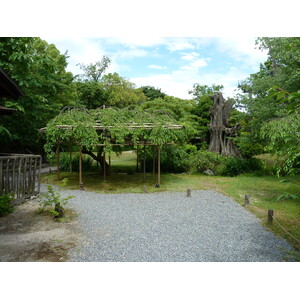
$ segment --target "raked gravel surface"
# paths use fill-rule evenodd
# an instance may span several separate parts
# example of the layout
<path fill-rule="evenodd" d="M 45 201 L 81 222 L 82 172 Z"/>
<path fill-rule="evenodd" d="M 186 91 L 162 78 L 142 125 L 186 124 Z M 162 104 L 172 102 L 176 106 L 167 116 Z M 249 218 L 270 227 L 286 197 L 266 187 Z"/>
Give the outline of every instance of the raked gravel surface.
<path fill-rule="evenodd" d="M 76 209 L 79 215 L 78 219 L 83 235 L 80 245 L 72 250 L 69 256 L 69 261 L 100 262 L 276 262 L 285 261 L 288 256 L 288 252 L 294 249 L 284 240 L 279 238 L 262 226 L 260 220 L 232 199 L 214 191 L 202 190 L 192 191 L 192 197 L 187 197 L 185 192 L 160 192 L 148 194 L 141 193 L 121 194 L 103 194 L 76 190 L 64 190 L 59 192 L 64 196 L 71 195 L 76 196 L 68 201 L 67 206 Z M 41 188 L 45 191 L 45 185 Z"/>

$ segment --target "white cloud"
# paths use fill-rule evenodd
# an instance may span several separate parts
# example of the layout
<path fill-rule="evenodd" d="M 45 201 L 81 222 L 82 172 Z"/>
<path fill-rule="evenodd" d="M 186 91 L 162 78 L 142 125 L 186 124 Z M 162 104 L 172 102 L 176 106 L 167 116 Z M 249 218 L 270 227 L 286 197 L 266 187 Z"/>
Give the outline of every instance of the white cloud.
<path fill-rule="evenodd" d="M 187 65 L 181 67 L 180 69 L 185 70 L 191 70 L 195 69 L 196 70 L 202 67 L 204 67 L 208 65 L 206 61 L 203 59 L 198 59 L 194 61 L 193 61 Z"/>
<path fill-rule="evenodd" d="M 161 45 L 165 43 L 165 39 L 160 37 L 142 36 L 124 36 L 126 37 L 122 37 L 108 38 L 107 41 L 111 44 L 121 45 L 120 44 L 130 48 L 141 47 L 153 47 L 159 45 Z"/>
<path fill-rule="evenodd" d="M 102 48 L 100 44 L 94 39 L 78 37 L 74 37 L 72 38 L 58 38 L 52 39 L 48 38 L 45 40 L 49 43 L 53 43 L 58 48 L 61 53 L 65 53 L 66 50 L 68 50 L 68 55 L 69 57 L 67 70 L 73 73 L 74 75 L 82 73 L 81 69 L 77 65 L 82 63 L 87 64 L 94 63 L 102 59 L 103 55 L 107 55 L 106 51 Z M 110 67 L 113 71 L 116 66 L 112 63 Z"/>
<path fill-rule="evenodd" d="M 217 46 L 219 51 L 224 52 L 228 54 L 237 61 L 241 62 L 246 65 L 251 67 L 256 70 L 260 63 L 266 61 L 267 57 L 267 51 L 262 51 L 255 47 L 255 38 L 249 37 L 222 37 L 217 39 Z"/>
<path fill-rule="evenodd" d="M 168 50 L 172 52 L 177 51 L 188 49 L 194 49 L 195 47 L 192 43 L 188 42 L 183 42 L 177 41 L 179 42 L 173 41 L 171 42 L 167 45 Z"/>
<path fill-rule="evenodd" d="M 183 56 L 181 56 L 181 59 L 186 60 L 193 60 L 199 56 L 201 54 L 194 52 L 190 52 L 192 53 L 183 53 Z"/>
<path fill-rule="evenodd" d="M 155 69 L 162 70 L 160 69 L 165 69 L 168 67 L 157 65 L 150 65 L 147 67 L 151 69 Z"/>
<path fill-rule="evenodd" d="M 144 51 L 146 50 L 135 48 L 137 49 L 132 49 L 124 50 L 120 51 L 115 54 L 114 55 L 115 58 L 120 59 L 128 59 L 138 57 L 143 57 L 148 55 L 149 54 L 148 51 Z"/>
<path fill-rule="evenodd" d="M 204 85 L 220 84 L 224 85 L 223 93 L 225 98 L 228 97 L 233 97 L 237 88 L 237 85 L 240 80 L 247 77 L 249 74 L 238 69 L 230 69 L 226 72 L 222 73 L 199 73 L 198 68 L 184 68 L 186 69 L 181 69 L 165 74 L 141 77 L 130 78 L 130 81 L 134 82 L 137 86 L 150 85 L 161 88 L 161 90 L 169 95 L 178 97 L 184 99 L 191 99 L 192 97 L 187 91 L 192 90 L 193 84 L 198 83 Z M 200 62 L 197 63 L 201 64 Z"/>

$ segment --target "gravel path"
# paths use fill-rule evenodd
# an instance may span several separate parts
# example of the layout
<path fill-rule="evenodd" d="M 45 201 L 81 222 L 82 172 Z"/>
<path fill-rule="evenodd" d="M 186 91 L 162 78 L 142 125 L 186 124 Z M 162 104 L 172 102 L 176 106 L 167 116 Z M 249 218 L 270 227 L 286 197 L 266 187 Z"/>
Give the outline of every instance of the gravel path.
<path fill-rule="evenodd" d="M 283 240 L 276 237 L 262 226 L 257 218 L 229 197 L 213 191 L 192 191 L 192 197 L 186 197 L 186 193 L 176 192 L 164 192 L 149 194 L 102 194 L 90 192 L 74 191 L 61 191 L 62 196 L 71 195 L 77 196 L 69 201 L 68 206 L 76 209 L 79 214 L 79 223 L 82 229 L 84 238 L 81 245 L 70 253 L 70 261 L 103 262 L 154 262 L 229 262 L 233 261 L 242 262 L 248 261 L 252 262 L 283 261 L 287 256 L 286 251 L 292 251 L 292 247 Z"/>

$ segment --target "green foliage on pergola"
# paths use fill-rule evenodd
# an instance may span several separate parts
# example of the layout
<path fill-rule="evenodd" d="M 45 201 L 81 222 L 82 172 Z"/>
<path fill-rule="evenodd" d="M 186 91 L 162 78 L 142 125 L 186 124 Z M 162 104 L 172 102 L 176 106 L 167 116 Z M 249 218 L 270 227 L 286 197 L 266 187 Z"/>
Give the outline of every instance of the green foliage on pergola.
<path fill-rule="evenodd" d="M 183 124 L 176 124 L 175 119 L 163 111 L 144 110 L 138 109 L 133 110 L 129 109 L 107 108 L 103 107 L 96 109 L 88 110 L 81 108 L 71 108 L 67 107 L 57 116 L 48 123 L 46 128 L 40 130 L 46 132 L 46 140 L 45 149 L 48 154 L 53 154 L 54 146 L 58 143 L 69 143 L 70 141 L 88 149 L 92 149 L 95 145 L 102 145 L 106 153 L 110 152 L 113 144 L 124 145 L 130 142 L 133 146 L 141 142 L 146 142 L 155 145 L 162 145 L 168 143 L 177 143 L 184 142 L 196 133 L 192 125 L 187 123 Z"/>

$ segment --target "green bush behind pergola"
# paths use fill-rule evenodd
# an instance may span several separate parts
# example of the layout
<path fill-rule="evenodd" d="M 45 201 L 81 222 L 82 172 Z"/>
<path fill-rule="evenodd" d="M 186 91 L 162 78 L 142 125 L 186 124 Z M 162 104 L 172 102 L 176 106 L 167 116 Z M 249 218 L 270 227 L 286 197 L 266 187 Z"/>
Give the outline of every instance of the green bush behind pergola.
<path fill-rule="evenodd" d="M 46 143 L 44 147 L 48 157 L 53 157 L 56 151 L 58 158 L 58 177 L 59 175 L 59 151 L 61 144 L 78 145 L 79 149 L 79 182 L 80 188 L 83 188 L 82 177 L 82 148 L 90 151 L 96 146 L 102 147 L 103 153 L 103 158 L 105 163 L 105 154 L 111 155 L 113 145 L 125 146 L 126 145 L 131 145 L 136 148 L 139 145 L 151 145 L 157 147 L 158 155 L 158 187 L 160 184 L 160 152 L 161 148 L 164 144 L 175 143 L 184 143 L 193 136 L 196 132 L 192 124 L 188 122 L 177 124 L 175 119 L 163 111 L 146 110 L 136 109 L 121 109 L 109 107 L 104 107 L 89 110 L 82 108 L 65 107 L 60 114 L 47 123 L 47 127 L 39 130 L 46 133 Z M 104 177 L 106 172 L 104 171 Z"/>

